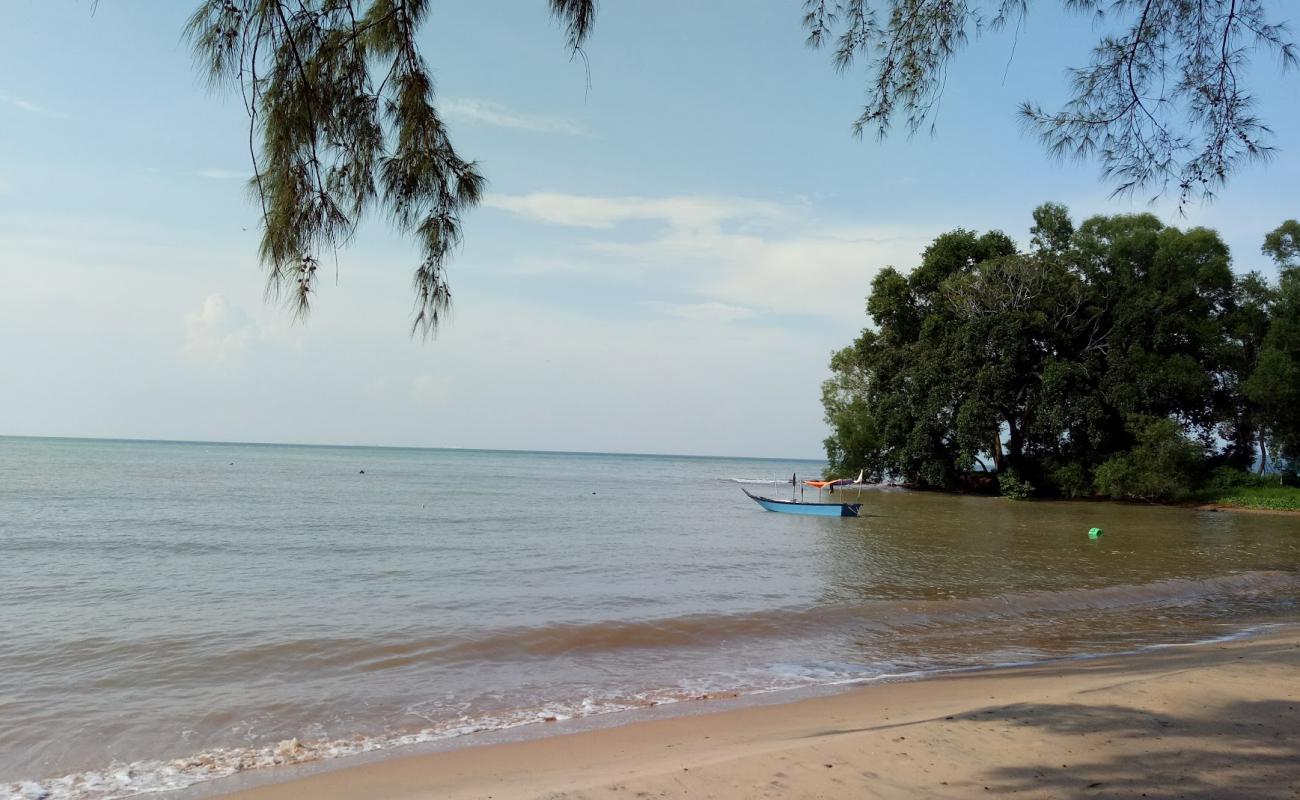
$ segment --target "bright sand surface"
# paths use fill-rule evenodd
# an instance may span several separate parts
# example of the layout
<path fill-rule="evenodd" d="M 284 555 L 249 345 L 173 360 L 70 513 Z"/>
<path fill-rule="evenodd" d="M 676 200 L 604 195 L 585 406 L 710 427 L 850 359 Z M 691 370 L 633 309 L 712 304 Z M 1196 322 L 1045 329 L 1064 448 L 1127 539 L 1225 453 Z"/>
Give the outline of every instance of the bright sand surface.
<path fill-rule="evenodd" d="M 1286 627 L 1256 639 L 1153 650 L 1138 654 L 939 676 L 923 680 L 872 684 L 831 696 L 639 722 L 608 729 L 388 759 L 253 788 L 230 796 L 242 800 L 283 800 L 289 798 L 490 798 L 497 800 L 520 798 L 813 798 L 1022 796 L 1027 797 L 1300 798 L 1300 628 Z"/>

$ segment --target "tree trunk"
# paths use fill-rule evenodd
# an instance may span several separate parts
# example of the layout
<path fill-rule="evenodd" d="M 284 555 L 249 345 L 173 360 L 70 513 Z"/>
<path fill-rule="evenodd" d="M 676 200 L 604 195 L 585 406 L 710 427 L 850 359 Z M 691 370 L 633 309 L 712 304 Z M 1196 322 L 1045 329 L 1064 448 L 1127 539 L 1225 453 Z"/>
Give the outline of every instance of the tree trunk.
<path fill-rule="evenodd" d="M 1233 434 L 1225 452 L 1225 464 L 1245 472 L 1249 472 L 1254 468 L 1258 442 L 1258 431 L 1244 415 L 1236 420 L 1233 429 Z"/>
<path fill-rule="evenodd" d="M 1008 420 L 1009 433 L 1008 438 L 1006 455 L 1014 468 L 1019 463 L 1023 448 L 1023 444 L 1020 434 L 1012 420 Z"/>
<path fill-rule="evenodd" d="M 1268 454 L 1264 428 L 1261 426 L 1258 436 L 1260 451 L 1260 463 L 1258 473 L 1261 477 L 1264 474 L 1268 459 Z"/>
<path fill-rule="evenodd" d="M 995 434 L 994 438 L 993 457 L 996 471 L 1001 472 L 1003 468 L 1004 457 L 1002 445 L 1000 429 Z"/>

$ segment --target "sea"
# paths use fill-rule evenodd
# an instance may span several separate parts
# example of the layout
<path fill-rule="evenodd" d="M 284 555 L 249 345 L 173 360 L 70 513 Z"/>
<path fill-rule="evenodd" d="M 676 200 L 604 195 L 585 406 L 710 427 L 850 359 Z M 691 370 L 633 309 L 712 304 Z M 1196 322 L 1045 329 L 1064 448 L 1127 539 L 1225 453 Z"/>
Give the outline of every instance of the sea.
<path fill-rule="evenodd" d="M 429 743 L 470 743 L 497 730 L 562 731 L 567 720 L 628 720 L 646 709 L 724 707 L 742 697 L 776 697 L 884 680 L 920 679 L 944 671 L 1076 658 L 1247 635 L 1300 621 L 1300 521 L 1296 517 L 1096 502 L 1021 502 L 870 487 L 835 494 L 863 505 L 859 518 L 800 517 L 765 512 L 740 490 L 788 499 L 791 475 L 818 478 L 825 465 L 801 460 L 0 437 L 0 798 L 111 798 L 217 789 L 231 775 L 274 774 L 286 765 L 398 754 Z"/>

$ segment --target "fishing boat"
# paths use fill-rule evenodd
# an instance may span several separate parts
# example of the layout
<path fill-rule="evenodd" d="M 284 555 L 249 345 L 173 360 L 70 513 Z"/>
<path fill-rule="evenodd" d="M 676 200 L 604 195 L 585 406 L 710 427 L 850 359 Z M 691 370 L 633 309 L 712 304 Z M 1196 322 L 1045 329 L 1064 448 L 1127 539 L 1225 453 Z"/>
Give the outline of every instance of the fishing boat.
<path fill-rule="evenodd" d="M 742 491 L 751 499 L 768 511 L 793 514 L 822 516 L 855 517 L 859 516 L 860 503 L 837 503 L 805 502 L 797 500 L 783 501 L 755 495 L 742 487 Z"/>

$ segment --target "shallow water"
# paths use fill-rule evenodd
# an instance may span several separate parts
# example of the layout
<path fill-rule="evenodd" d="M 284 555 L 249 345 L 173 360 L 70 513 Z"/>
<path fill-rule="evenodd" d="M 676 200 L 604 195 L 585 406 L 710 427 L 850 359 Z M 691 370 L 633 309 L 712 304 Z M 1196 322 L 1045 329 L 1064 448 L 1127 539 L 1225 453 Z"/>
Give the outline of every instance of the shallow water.
<path fill-rule="evenodd" d="M 859 519 L 793 517 L 764 512 L 740 493 L 740 482 L 819 472 L 817 463 L 762 460 L 0 438 L 0 796 L 109 797 L 184 785 L 252 766 L 358 752 L 555 718 L 603 713 L 714 693 L 797 688 L 913 671 L 1122 650 L 1153 643 L 1190 641 L 1299 617 L 1300 519 L 1098 503 L 1027 503 L 881 490 L 864 491 Z M 784 498 L 791 487 L 746 485 Z"/>

